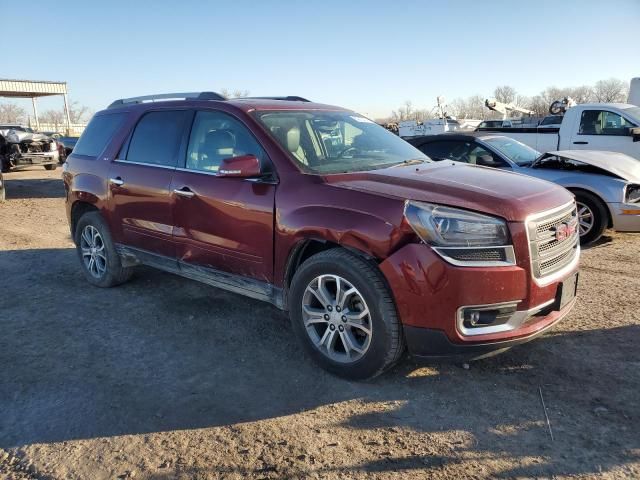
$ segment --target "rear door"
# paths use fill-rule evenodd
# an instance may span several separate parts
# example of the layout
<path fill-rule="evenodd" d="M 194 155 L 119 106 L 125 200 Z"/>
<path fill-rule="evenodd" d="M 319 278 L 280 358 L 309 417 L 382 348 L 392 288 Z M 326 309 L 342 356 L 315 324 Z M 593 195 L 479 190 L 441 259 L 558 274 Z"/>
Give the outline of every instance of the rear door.
<path fill-rule="evenodd" d="M 210 270 L 230 273 L 269 283 L 273 282 L 273 239 L 275 182 L 273 178 L 263 180 L 216 177 L 217 172 L 223 158 L 252 154 L 260 159 L 263 172 L 271 171 L 271 164 L 264 150 L 244 123 L 230 114 L 215 110 L 204 110 L 196 112 L 184 162 L 175 172 L 171 188 L 174 200 L 174 237 L 177 243 L 177 255 L 183 269 L 203 267 Z"/>
<path fill-rule="evenodd" d="M 627 154 L 631 156 L 638 157 L 640 148 L 638 143 L 634 143 L 632 138 L 628 133 L 628 128 L 637 126 L 633 122 L 616 112 L 603 108 L 601 109 L 586 109 L 581 112 L 577 128 L 572 135 L 572 142 L 569 148 L 574 149 L 579 149 L 609 151 L 619 152 Z"/>
<path fill-rule="evenodd" d="M 188 120 L 191 114 L 188 110 L 160 110 L 147 112 L 141 116 L 129 138 L 110 167 L 109 183 L 112 224 L 118 231 L 116 238 L 125 245 L 163 256 L 175 261 L 175 248 L 172 237 L 173 227 L 170 187 L 180 149 L 183 144 Z"/>

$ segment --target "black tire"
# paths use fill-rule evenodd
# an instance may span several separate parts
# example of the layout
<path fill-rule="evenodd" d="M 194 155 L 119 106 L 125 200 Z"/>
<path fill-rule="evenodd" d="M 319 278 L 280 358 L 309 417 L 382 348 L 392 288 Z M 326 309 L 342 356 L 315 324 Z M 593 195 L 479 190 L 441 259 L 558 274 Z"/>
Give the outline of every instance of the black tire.
<path fill-rule="evenodd" d="M 52 164 L 50 164 L 44 165 L 44 168 L 49 171 L 54 170 L 57 168 L 58 164 L 54 163 Z"/>
<path fill-rule="evenodd" d="M 584 233 L 581 232 L 580 239 L 581 245 L 587 245 L 600 239 L 608 225 L 609 216 L 608 215 L 607 208 L 601 200 L 596 196 L 588 192 L 578 191 L 574 192 L 578 206 L 578 213 L 580 217 L 581 206 L 586 207 L 591 213 L 593 217 L 593 224 L 589 230 Z"/>
<path fill-rule="evenodd" d="M 133 267 L 123 267 L 114 245 L 108 226 L 102 217 L 98 212 L 92 211 L 84 214 L 77 223 L 74 236 L 77 251 L 83 273 L 88 282 L 96 286 L 104 288 L 112 287 L 126 282 L 131 276 L 133 272 Z M 97 276 L 91 273 L 88 268 L 83 257 L 81 239 L 82 234 L 88 226 L 95 228 L 99 233 L 104 247 L 104 251 L 106 259 L 106 268 L 104 274 Z"/>
<path fill-rule="evenodd" d="M 289 311 L 293 329 L 309 354 L 322 368 L 338 376 L 353 380 L 362 380 L 375 377 L 390 367 L 400 359 L 404 351 L 404 339 L 393 299 L 384 279 L 376 264 L 366 260 L 344 249 L 336 248 L 316 254 L 309 258 L 298 268 L 292 280 L 289 298 Z M 343 363 L 332 360 L 316 346 L 310 337 L 304 325 L 302 309 L 303 297 L 308 286 L 318 275 L 337 275 L 350 283 L 362 296 L 370 312 L 371 332 L 370 343 L 365 353 L 358 359 L 350 363 Z"/>

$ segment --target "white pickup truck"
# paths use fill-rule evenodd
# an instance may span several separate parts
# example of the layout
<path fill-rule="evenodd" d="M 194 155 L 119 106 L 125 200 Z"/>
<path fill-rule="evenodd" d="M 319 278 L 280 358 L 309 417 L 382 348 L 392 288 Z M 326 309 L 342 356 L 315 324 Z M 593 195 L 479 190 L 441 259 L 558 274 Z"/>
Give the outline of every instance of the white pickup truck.
<path fill-rule="evenodd" d="M 576 150 L 580 149 L 621 152 L 640 160 L 640 107 L 631 104 L 609 103 L 593 103 L 591 104 L 580 104 L 567 109 L 558 128 L 477 128 L 478 131 L 499 133 L 519 141 L 541 152 L 564 150 Z"/>

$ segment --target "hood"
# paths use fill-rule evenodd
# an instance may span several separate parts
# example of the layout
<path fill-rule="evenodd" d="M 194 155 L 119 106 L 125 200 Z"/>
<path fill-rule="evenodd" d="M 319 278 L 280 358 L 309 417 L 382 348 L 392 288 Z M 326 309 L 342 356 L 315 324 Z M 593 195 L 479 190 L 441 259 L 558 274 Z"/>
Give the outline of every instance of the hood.
<path fill-rule="evenodd" d="M 625 180 L 632 182 L 640 182 L 640 161 L 623 153 L 615 152 L 606 152 L 598 150 L 562 150 L 560 151 L 550 152 L 546 155 L 556 155 L 560 157 L 569 158 L 610 172 Z"/>
<path fill-rule="evenodd" d="M 607 171 L 627 181 L 640 182 L 640 160 L 634 158 L 622 153 L 605 151 L 577 150 L 567 150 L 563 151 L 556 151 L 547 153 L 575 160 Z"/>
<path fill-rule="evenodd" d="M 334 186 L 383 195 L 404 200 L 408 199 L 458 207 L 498 216 L 510 221 L 524 221 L 528 215 L 564 205 L 572 201 L 574 195 L 558 185 L 524 175 L 456 162 L 444 161 L 419 165 L 395 167 L 365 172 L 326 176 L 326 181 Z"/>
<path fill-rule="evenodd" d="M 7 142 L 12 143 L 19 143 L 25 141 L 31 141 L 35 142 L 50 141 L 50 139 L 48 136 L 38 133 L 33 133 L 25 132 L 18 130 L 8 130 L 5 136 Z"/>

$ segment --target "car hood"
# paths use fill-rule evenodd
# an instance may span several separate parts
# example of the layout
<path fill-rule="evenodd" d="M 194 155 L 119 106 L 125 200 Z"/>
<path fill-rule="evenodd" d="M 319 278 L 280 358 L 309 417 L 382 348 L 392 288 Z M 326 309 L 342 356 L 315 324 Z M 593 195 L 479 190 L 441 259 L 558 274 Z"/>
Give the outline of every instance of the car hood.
<path fill-rule="evenodd" d="M 371 171 L 327 176 L 325 181 L 334 186 L 372 193 L 402 199 L 407 199 L 460 207 L 501 217 L 510 221 L 524 221 L 528 215 L 557 207 L 568 203 L 573 200 L 573 195 L 562 187 L 546 181 L 533 178 L 529 176 L 455 162 L 443 161 L 413 166 L 395 167 Z"/>
<path fill-rule="evenodd" d="M 8 130 L 6 135 L 4 135 L 8 143 L 20 143 L 24 141 L 34 141 L 32 142 L 41 141 L 49 141 L 51 137 L 38 133 L 33 133 L 25 132 L 17 130 Z"/>
<path fill-rule="evenodd" d="M 566 150 L 564 151 L 558 151 L 548 152 L 550 154 L 571 159 L 605 170 L 627 181 L 640 182 L 640 160 L 634 158 L 622 153 L 605 151 L 575 150 Z"/>

